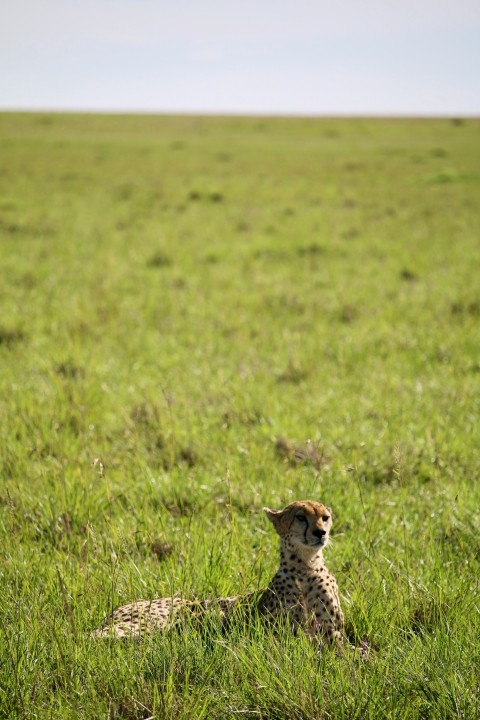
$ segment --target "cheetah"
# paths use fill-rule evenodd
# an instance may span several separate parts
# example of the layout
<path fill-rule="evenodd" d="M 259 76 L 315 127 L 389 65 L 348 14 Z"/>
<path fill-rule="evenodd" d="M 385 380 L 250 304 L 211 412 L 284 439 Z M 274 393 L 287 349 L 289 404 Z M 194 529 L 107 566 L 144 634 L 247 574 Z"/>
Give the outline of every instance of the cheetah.
<path fill-rule="evenodd" d="M 281 510 L 263 509 L 280 537 L 280 566 L 266 589 L 245 595 L 206 600 L 188 600 L 178 597 L 171 597 L 137 602 L 118 608 L 93 634 L 97 637 L 132 637 L 156 630 L 163 630 L 177 623 L 183 618 L 201 618 L 208 611 L 217 611 L 223 623 L 236 610 L 255 612 L 261 617 L 271 621 L 277 618 L 286 618 L 295 630 L 301 628 L 321 644 L 342 646 L 344 618 L 341 608 L 337 584 L 332 574 L 328 571 L 323 558 L 323 550 L 328 543 L 332 522 L 332 513 L 329 507 L 314 501 L 294 501 Z"/>

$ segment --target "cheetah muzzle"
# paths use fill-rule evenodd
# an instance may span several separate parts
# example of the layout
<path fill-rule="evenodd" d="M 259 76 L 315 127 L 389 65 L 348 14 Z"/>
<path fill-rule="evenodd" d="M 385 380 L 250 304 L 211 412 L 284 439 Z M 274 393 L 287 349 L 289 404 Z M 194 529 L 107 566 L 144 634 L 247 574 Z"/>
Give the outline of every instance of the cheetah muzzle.
<path fill-rule="evenodd" d="M 301 628 L 320 643 L 333 645 L 342 643 L 344 618 L 340 605 L 337 583 L 325 564 L 322 550 L 328 543 L 332 522 L 332 514 L 329 507 L 314 501 L 295 501 L 278 511 L 263 509 L 280 537 L 280 563 L 279 568 L 266 589 L 246 595 L 220 598 L 201 601 L 183 599 L 177 596 L 137 602 L 116 609 L 100 628 L 92 633 L 97 637 L 115 637 L 136 636 L 155 630 L 165 630 L 185 618 L 201 618 L 209 609 L 218 612 L 222 620 L 226 620 L 236 611 L 245 609 L 249 612 L 255 611 L 267 621 L 276 618 L 287 618 L 294 629 Z"/>

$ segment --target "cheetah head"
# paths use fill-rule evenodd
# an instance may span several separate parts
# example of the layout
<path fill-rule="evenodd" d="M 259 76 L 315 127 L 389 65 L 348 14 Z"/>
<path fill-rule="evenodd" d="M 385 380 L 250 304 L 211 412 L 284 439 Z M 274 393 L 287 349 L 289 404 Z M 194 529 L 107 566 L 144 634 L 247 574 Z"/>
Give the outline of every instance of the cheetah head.
<path fill-rule="evenodd" d="M 281 510 L 275 511 L 268 508 L 264 508 L 265 513 L 282 539 L 291 547 L 301 550 L 301 554 L 316 554 L 327 545 L 332 524 L 332 512 L 330 508 L 320 503 L 313 501 L 294 501 Z"/>

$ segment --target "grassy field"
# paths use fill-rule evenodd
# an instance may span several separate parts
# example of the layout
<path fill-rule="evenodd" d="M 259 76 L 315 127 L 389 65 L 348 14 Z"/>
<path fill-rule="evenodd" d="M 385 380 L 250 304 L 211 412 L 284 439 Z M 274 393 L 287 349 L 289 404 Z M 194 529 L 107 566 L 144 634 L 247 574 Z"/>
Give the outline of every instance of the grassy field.
<path fill-rule="evenodd" d="M 480 428 L 480 120 L 257 119 L 2 114 L 0 118 L 0 446 L 0 553 L 1 563 L 0 716 L 7 718 L 249 718 L 305 720 L 389 718 L 476 718 L 480 716 L 479 578 Z M 277 566 L 277 540 L 261 509 L 305 498 L 321 500 L 335 509 L 334 539 L 325 556 L 340 588 L 350 641 L 373 648 L 366 661 L 316 650 L 305 638 L 237 624 L 228 635 L 212 624 L 203 632 L 193 628 L 136 642 L 101 642 L 88 635 L 117 604 L 179 592 L 188 597 L 233 594 L 263 587 Z"/>

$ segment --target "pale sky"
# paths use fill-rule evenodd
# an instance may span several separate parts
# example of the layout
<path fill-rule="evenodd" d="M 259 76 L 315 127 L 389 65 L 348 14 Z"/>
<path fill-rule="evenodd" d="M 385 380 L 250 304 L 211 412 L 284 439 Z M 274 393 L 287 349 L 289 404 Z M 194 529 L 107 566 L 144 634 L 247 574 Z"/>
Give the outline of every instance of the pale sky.
<path fill-rule="evenodd" d="M 346 114 L 457 115 L 480 115 L 480 0 L 0 0 L 0 109 L 23 109 L 284 114 L 342 115 Z"/>

